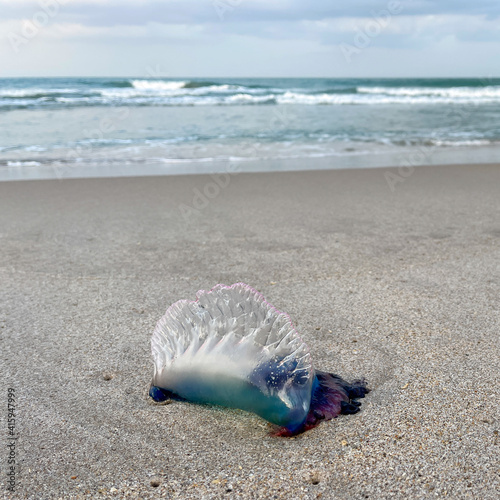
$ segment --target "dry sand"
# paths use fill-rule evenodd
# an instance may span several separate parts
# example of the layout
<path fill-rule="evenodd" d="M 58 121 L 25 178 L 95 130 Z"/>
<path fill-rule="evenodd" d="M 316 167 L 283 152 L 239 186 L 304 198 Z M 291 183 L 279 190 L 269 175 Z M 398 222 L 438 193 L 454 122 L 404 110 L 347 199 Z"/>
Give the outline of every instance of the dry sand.
<path fill-rule="evenodd" d="M 215 188 L 211 176 L 193 176 L 22 182 L 0 183 L 0 264 L 1 426 L 1 495 L 6 494 L 7 387 L 15 390 L 18 471 L 15 498 L 160 498 L 464 498 L 497 499 L 499 494 L 500 170 L 500 165 L 420 167 L 389 189 L 386 169 L 233 175 L 225 188 Z M 242 280 L 260 290 L 279 309 L 288 311 L 311 350 L 315 366 L 349 377 L 365 376 L 372 390 L 356 416 L 342 416 L 294 439 L 271 437 L 268 423 L 243 411 L 180 403 L 153 405 L 145 395 L 153 372 L 148 345 L 154 325 L 171 303 L 219 283 L 231 284 Z M 190 211 L 197 188 L 214 196 L 203 209 Z"/>

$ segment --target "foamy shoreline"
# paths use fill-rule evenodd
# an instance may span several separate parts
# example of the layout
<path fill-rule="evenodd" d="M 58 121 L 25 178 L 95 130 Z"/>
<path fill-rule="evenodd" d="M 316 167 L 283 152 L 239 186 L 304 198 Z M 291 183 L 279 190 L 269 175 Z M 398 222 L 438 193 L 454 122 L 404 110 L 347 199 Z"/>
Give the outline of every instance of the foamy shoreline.
<path fill-rule="evenodd" d="M 433 145 L 387 150 L 364 151 L 304 157 L 285 156 L 281 158 L 262 158 L 256 155 L 263 153 L 258 147 L 246 150 L 248 156 L 232 157 L 224 159 L 206 158 L 191 159 L 159 158 L 154 161 L 143 159 L 126 160 L 126 158 L 113 160 L 107 159 L 105 155 L 99 162 L 88 161 L 82 162 L 41 162 L 36 159 L 10 161 L 5 165 L 0 165 L 0 181 L 14 181 L 33 180 L 138 177 L 151 176 L 201 175 L 217 173 L 250 173 L 352 169 L 397 167 L 407 169 L 424 166 L 476 164 L 496 164 L 500 159 L 500 147 L 495 145 L 440 147 Z"/>

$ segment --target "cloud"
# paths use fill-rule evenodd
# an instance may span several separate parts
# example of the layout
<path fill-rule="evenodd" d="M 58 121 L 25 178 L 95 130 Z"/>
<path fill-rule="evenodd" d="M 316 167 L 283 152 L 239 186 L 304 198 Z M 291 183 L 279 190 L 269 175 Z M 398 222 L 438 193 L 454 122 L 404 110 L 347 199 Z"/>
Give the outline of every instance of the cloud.
<path fill-rule="evenodd" d="M 146 25 L 152 22 L 168 24 L 232 23 L 285 22 L 342 18 L 361 18 L 372 17 L 382 11 L 390 9 L 391 5 L 398 5 L 405 16 L 416 16 L 453 14 L 474 15 L 485 15 L 492 19 L 498 19 L 500 15 L 500 3 L 496 0 L 446 0 L 442 1 L 416 0 L 387 0 L 382 2 L 371 0 L 361 0 L 354 2 L 332 2 L 332 0 L 316 0 L 310 3 L 299 0 L 117 0 L 0 0 L 0 16 L 3 20 L 29 18 L 36 12 L 42 9 L 42 5 L 59 10 L 58 16 L 64 21 L 78 22 L 84 24 L 108 26 L 121 25 Z M 218 14 L 224 13 L 222 21 Z"/>
<path fill-rule="evenodd" d="M 454 63 L 457 71 L 467 75 L 483 67 L 483 73 L 500 72 L 494 50 L 500 51 L 500 2 L 489 0 L 466 1 L 462 0 L 359 0 L 350 3 L 318 0 L 309 3 L 300 0 L 0 0 L 0 59 L 4 73 L 17 66 L 19 71 L 43 73 L 49 58 L 52 65 L 51 71 L 70 74 L 68 62 L 81 67 L 79 74 L 100 74 L 109 67 L 109 74 L 133 74 L 148 64 L 166 63 L 173 74 L 188 75 L 242 74 L 267 75 L 317 75 L 400 74 L 403 68 L 408 68 L 408 57 L 420 62 L 418 74 L 424 72 L 425 55 L 428 59 L 429 74 L 445 68 L 450 71 Z M 357 35 L 370 32 L 367 48 L 346 67 L 339 48 L 341 44 L 353 44 Z M 42 19 L 46 19 L 28 43 L 20 45 L 20 54 L 13 54 L 9 35 L 19 35 L 33 19 Z M 99 63 L 91 58 L 97 54 L 111 61 Z M 123 54 L 127 46 L 127 59 L 118 61 Z M 392 9 L 397 15 L 387 15 Z"/>

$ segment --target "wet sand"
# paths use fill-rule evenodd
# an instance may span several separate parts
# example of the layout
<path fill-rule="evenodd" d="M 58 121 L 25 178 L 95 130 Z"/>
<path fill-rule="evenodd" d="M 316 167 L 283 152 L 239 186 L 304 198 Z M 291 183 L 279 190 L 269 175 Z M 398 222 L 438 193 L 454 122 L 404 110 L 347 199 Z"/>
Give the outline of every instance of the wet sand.
<path fill-rule="evenodd" d="M 5 402 L 1 420 L 1 489 L 7 488 L 7 389 L 14 388 L 16 413 L 16 488 L 12 498 L 92 498 L 99 497 L 178 498 L 498 498 L 499 474 L 500 165 L 418 167 L 412 172 L 387 169 L 162 177 L 8 182 L 0 183 L 0 296 L 1 388 Z M 300 334 L 309 345 L 315 366 L 351 378 L 365 376 L 371 389 L 358 415 L 341 417 L 293 439 L 271 437 L 271 426 L 252 413 L 181 403 L 155 405 L 146 396 L 153 369 L 148 345 L 154 325 L 172 302 L 182 298 L 193 299 L 198 289 L 244 281 L 261 291 L 276 308 L 289 312 Z"/>

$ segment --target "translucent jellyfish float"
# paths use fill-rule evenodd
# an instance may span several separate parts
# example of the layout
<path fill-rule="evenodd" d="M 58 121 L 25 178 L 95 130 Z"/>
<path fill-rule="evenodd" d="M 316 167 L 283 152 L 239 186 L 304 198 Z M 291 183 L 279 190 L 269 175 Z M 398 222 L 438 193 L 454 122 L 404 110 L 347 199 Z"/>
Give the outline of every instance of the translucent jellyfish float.
<path fill-rule="evenodd" d="M 334 418 L 341 414 L 358 413 L 360 404 L 357 400 L 369 392 L 363 379 L 349 384 L 339 376 L 315 369 L 307 346 L 294 328 L 288 314 L 279 311 L 266 301 L 262 294 L 243 282 L 228 286 L 219 284 L 209 291 L 200 290 L 195 301 L 181 300 L 171 305 L 156 326 L 151 340 L 154 363 L 154 374 L 149 394 L 157 402 L 171 399 L 217 405 L 249 411 L 278 426 L 275 435 L 291 436 L 315 427 L 322 421 Z"/>

